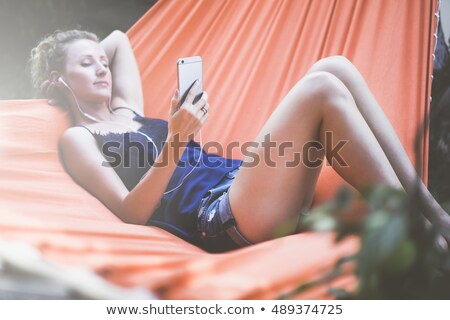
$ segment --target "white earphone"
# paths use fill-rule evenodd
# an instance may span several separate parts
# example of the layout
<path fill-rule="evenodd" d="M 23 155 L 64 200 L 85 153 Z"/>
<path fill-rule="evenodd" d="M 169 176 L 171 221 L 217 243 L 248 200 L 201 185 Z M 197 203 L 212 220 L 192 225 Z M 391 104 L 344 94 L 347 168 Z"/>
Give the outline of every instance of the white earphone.
<path fill-rule="evenodd" d="M 100 122 L 96 118 L 82 111 L 78 103 L 78 101 L 75 95 L 74 95 L 72 90 L 69 85 L 65 82 L 61 76 L 59 76 L 57 80 L 57 82 L 58 82 L 65 86 L 72 94 L 75 98 L 76 103 L 79 110 L 84 116 L 94 121 Z"/>
<path fill-rule="evenodd" d="M 61 82 L 64 86 L 69 87 L 67 83 L 65 82 L 61 76 L 59 77 L 58 77 L 57 81 Z"/>
<path fill-rule="evenodd" d="M 101 121 L 90 115 L 86 113 L 81 109 L 76 96 L 70 86 L 65 82 L 60 75 L 56 81 L 59 82 L 69 90 L 74 98 L 78 109 L 84 116 L 92 120 L 97 122 L 101 122 Z M 179 185 L 172 189 L 163 193 L 163 194 L 167 194 L 179 188 L 183 184 L 185 179 L 190 175 L 200 162 L 203 154 L 200 150 L 200 155 L 195 165 L 188 174 L 186 174 Z M 154 157 L 155 161 L 158 158 L 159 154 L 158 150 L 154 141 L 146 134 L 142 132 L 134 130 L 134 129 L 128 126 L 120 124 L 127 128 L 144 136 L 152 143 L 156 156 Z M 202 132 L 200 128 L 200 146 L 202 150 Z M 108 108 L 111 113 L 115 113 L 111 108 L 109 103 Z M 148 171 L 140 178 L 139 182 L 145 177 Z"/>

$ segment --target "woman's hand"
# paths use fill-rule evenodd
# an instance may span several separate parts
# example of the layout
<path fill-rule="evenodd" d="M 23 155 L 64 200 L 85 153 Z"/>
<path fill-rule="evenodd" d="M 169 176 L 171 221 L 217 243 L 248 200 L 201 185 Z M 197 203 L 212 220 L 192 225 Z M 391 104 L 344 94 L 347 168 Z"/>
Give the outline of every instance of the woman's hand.
<path fill-rule="evenodd" d="M 197 80 L 188 93 L 186 98 L 182 105 L 178 108 L 180 97 L 178 90 L 176 90 L 171 102 L 168 124 L 168 137 L 174 137 L 178 136 L 177 140 L 181 142 L 188 142 L 193 139 L 195 135 L 202 127 L 208 116 L 209 105 L 207 102 L 208 96 L 206 92 L 203 93 L 200 99 L 193 105 L 193 101 L 199 92 L 200 86 Z"/>

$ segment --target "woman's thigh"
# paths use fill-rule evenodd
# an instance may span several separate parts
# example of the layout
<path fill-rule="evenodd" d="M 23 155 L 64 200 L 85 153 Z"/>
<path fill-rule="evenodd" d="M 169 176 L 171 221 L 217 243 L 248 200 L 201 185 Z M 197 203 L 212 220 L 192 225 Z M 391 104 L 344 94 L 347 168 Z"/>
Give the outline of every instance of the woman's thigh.
<path fill-rule="evenodd" d="M 299 213 L 310 208 L 319 174 L 323 163 L 324 152 L 317 143 L 320 139 L 320 125 L 322 120 L 323 106 L 326 102 L 326 93 L 335 90 L 338 79 L 325 72 L 318 72 L 307 75 L 299 81 L 276 108 L 255 139 L 255 145 L 245 157 L 243 164 L 229 190 L 230 205 L 240 231 L 252 242 L 259 242 L 271 239 L 278 228 L 282 227 L 287 234 L 295 231 Z M 290 222 L 289 227 L 285 222 Z"/>

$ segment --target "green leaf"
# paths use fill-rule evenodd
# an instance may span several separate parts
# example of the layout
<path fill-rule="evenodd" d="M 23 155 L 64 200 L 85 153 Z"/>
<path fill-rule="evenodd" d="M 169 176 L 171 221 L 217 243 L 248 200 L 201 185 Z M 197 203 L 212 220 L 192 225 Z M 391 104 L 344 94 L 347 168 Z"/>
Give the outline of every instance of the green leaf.
<path fill-rule="evenodd" d="M 355 298 L 353 294 L 350 292 L 344 289 L 340 288 L 334 288 L 332 287 L 328 289 L 329 294 L 332 295 L 336 297 L 336 299 L 342 299 L 340 300 L 347 299 L 353 299 Z"/>
<path fill-rule="evenodd" d="M 329 213 L 325 212 L 315 212 L 317 213 L 312 213 L 308 215 L 304 218 L 304 223 L 310 228 L 315 231 L 322 232 L 334 231 L 337 226 L 337 223 L 336 218 L 330 215 Z"/>
<path fill-rule="evenodd" d="M 366 231 L 375 231 L 383 227 L 388 223 L 390 215 L 384 211 L 380 210 L 377 210 L 369 214 L 364 224 L 365 224 Z"/>
<path fill-rule="evenodd" d="M 402 241 L 406 238 L 407 226 L 404 216 L 398 215 L 389 215 L 380 211 L 377 214 L 376 218 L 369 217 L 368 221 L 367 232 L 362 237 L 361 249 L 358 261 L 359 271 L 362 277 L 366 277 L 371 274 L 382 265 L 386 258 L 401 245 Z M 388 219 L 385 219 L 385 215 L 388 215 Z M 370 224 L 369 221 L 375 221 Z"/>
<path fill-rule="evenodd" d="M 385 260 L 383 264 L 383 268 L 385 272 L 392 273 L 396 273 L 403 272 L 411 267 L 414 262 L 416 258 L 416 248 L 413 242 L 409 238 L 401 243 L 399 247 L 390 254 Z"/>

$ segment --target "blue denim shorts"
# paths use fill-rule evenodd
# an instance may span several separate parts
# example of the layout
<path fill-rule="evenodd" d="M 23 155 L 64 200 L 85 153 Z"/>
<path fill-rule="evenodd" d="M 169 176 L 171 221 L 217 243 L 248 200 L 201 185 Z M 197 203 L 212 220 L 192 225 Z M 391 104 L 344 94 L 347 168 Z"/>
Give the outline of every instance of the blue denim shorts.
<path fill-rule="evenodd" d="M 228 190 L 235 176 L 239 169 L 239 167 L 227 173 L 223 179 L 214 187 L 210 189 L 202 199 L 199 206 L 197 224 L 197 229 L 200 247 L 207 251 L 216 253 L 229 251 L 235 249 L 251 245 L 252 243 L 243 236 L 237 228 L 237 224 L 231 211 L 228 195 Z"/>

